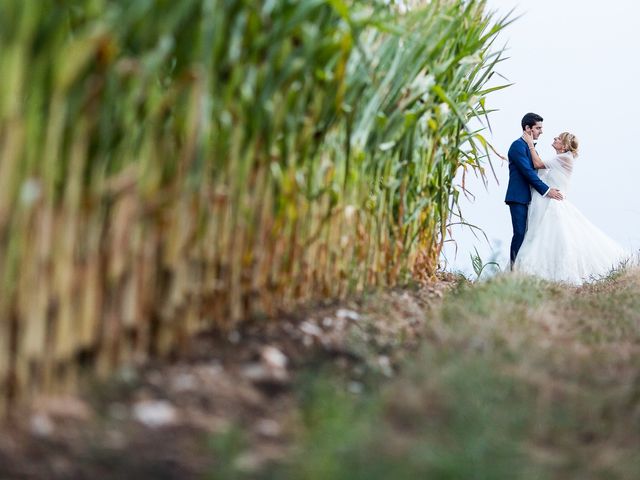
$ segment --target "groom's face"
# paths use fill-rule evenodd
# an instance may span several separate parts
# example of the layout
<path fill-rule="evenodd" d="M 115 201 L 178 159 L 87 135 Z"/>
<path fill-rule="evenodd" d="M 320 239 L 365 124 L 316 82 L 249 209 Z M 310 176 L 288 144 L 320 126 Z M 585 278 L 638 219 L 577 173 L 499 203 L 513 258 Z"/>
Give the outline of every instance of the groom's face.
<path fill-rule="evenodd" d="M 530 127 L 531 126 L 526 126 L 526 131 L 531 133 L 533 140 L 537 140 L 542 133 L 543 128 L 542 123 L 542 122 L 538 121 L 534 126 Z"/>

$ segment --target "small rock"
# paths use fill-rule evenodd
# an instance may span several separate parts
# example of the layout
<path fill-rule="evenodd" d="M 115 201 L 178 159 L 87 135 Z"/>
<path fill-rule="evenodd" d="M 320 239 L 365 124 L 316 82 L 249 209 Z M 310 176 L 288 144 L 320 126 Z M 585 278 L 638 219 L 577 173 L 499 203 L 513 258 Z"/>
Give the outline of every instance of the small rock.
<path fill-rule="evenodd" d="M 352 310 L 346 309 L 338 309 L 336 313 L 336 317 L 342 319 L 346 319 L 355 321 L 359 321 L 361 317 L 360 314 Z"/>
<path fill-rule="evenodd" d="M 378 359 L 378 364 L 382 372 L 385 376 L 390 377 L 393 375 L 393 371 L 389 357 L 385 356 L 379 356 Z"/>
<path fill-rule="evenodd" d="M 262 348 L 261 353 L 261 358 L 266 365 L 272 368 L 278 369 L 282 369 L 286 368 L 288 361 L 287 357 L 278 349 L 272 346 L 267 346 Z"/>
<path fill-rule="evenodd" d="M 260 419 L 256 424 L 256 431 L 261 435 L 265 437 L 277 437 L 281 435 L 282 429 L 279 423 L 271 419 Z"/>
<path fill-rule="evenodd" d="M 55 429 L 54 424 L 48 415 L 44 413 L 36 413 L 31 417 L 30 422 L 30 430 L 32 434 L 41 437 L 48 437 L 52 435 Z"/>
<path fill-rule="evenodd" d="M 362 393 L 364 390 L 362 383 L 354 381 L 351 381 L 348 386 L 348 390 L 349 392 L 357 395 Z"/>
<path fill-rule="evenodd" d="M 175 423 L 177 419 L 177 411 L 169 402 L 162 400 L 144 400 L 135 404 L 133 408 L 133 414 L 136 419 L 148 427 L 155 428 L 170 425 Z"/>
<path fill-rule="evenodd" d="M 253 363 L 245 366 L 242 370 L 243 375 L 249 380 L 255 383 L 268 383 L 283 384 L 289 382 L 289 376 L 287 370 L 279 368 L 272 368 L 260 363 Z"/>
<path fill-rule="evenodd" d="M 317 325 L 309 321 L 305 321 L 299 327 L 302 332 L 313 337 L 317 337 L 321 336 L 323 332 L 322 331 Z"/>
<path fill-rule="evenodd" d="M 190 374 L 182 373 L 175 376 L 172 380 L 172 387 L 175 391 L 180 392 L 191 391 L 196 390 L 198 385 L 196 380 L 194 376 Z"/>

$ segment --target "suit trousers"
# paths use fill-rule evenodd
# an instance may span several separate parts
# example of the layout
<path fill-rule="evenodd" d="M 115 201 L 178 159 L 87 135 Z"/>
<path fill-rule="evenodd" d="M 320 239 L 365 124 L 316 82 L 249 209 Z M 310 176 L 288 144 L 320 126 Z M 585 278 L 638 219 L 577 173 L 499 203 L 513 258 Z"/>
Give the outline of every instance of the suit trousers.
<path fill-rule="evenodd" d="M 510 267 L 512 268 L 520 248 L 523 242 L 527 228 L 528 204 L 514 203 L 509 203 L 513 230 L 513 235 L 510 250 Z"/>

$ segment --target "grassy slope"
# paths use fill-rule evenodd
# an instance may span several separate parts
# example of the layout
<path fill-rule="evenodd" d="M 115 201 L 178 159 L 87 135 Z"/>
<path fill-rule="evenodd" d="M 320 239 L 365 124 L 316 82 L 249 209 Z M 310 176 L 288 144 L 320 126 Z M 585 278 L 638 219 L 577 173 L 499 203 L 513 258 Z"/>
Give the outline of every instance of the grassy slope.
<path fill-rule="evenodd" d="M 574 479 L 640 479 L 640 272 L 628 272 L 576 290 L 507 274 L 475 285 L 450 281 L 423 288 L 373 292 L 360 298 L 304 308 L 273 323 L 260 319 L 242 330 L 234 342 L 214 331 L 195 340 L 186 356 L 124 371 L 109 382 L 92 385 L 83 397 L 54 399 L 39 406 L 51 425 L 49 434 L 25 411 L 23 427 L 0 430 L 0 478 L 161 478 L 358 480 L 435 479 L 459 480 Z M 247 376 L 268 346 L 279 348 L 289 360 L 284 382 Z M 135 408 L 155 398 L 173 406 L 178 420 L 158 429 L 136 421 Z M 441 301 L 444 285 L 452 286 Z"/>
<path fill-rule="evenodd" d="M 361 479 L 416 478 L 455 479 L 592 479 L 640 479 L 640 316 L 640 272 L 630 272 L 577 290 L 509 275 L 471 286 L 461 286 L 447 297 L 439 311 L 427 323 L 427 332 L 421 352 L 408 363 L 397 378 L 380 388 L 379 382 L 371 381 L 362 395 L 345 394 L 337 377 L 329 375 L 302 387 L 300 397 L 306 429 L 302 436 L 304 445 L 289 466 L 267 473 L 264 477 Z"/>

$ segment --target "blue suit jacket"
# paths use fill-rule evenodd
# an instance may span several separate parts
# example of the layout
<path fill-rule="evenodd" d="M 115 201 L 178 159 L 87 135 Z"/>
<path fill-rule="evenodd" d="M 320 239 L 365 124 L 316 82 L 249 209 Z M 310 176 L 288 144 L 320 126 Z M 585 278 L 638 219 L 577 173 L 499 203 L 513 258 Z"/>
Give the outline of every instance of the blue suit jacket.
<path fill-rule="evenodd" d="M 505 202 L 512 203 L 529 204 L 531 201 L 531 192 L 530 187 L 533 187 L 540 195 L 544 195 L 549 188 L 538 176 L 533 163 L 527 143 L 521 137 L 513 142 L 508 152 L 509 166 L 509 179 Z"/>

